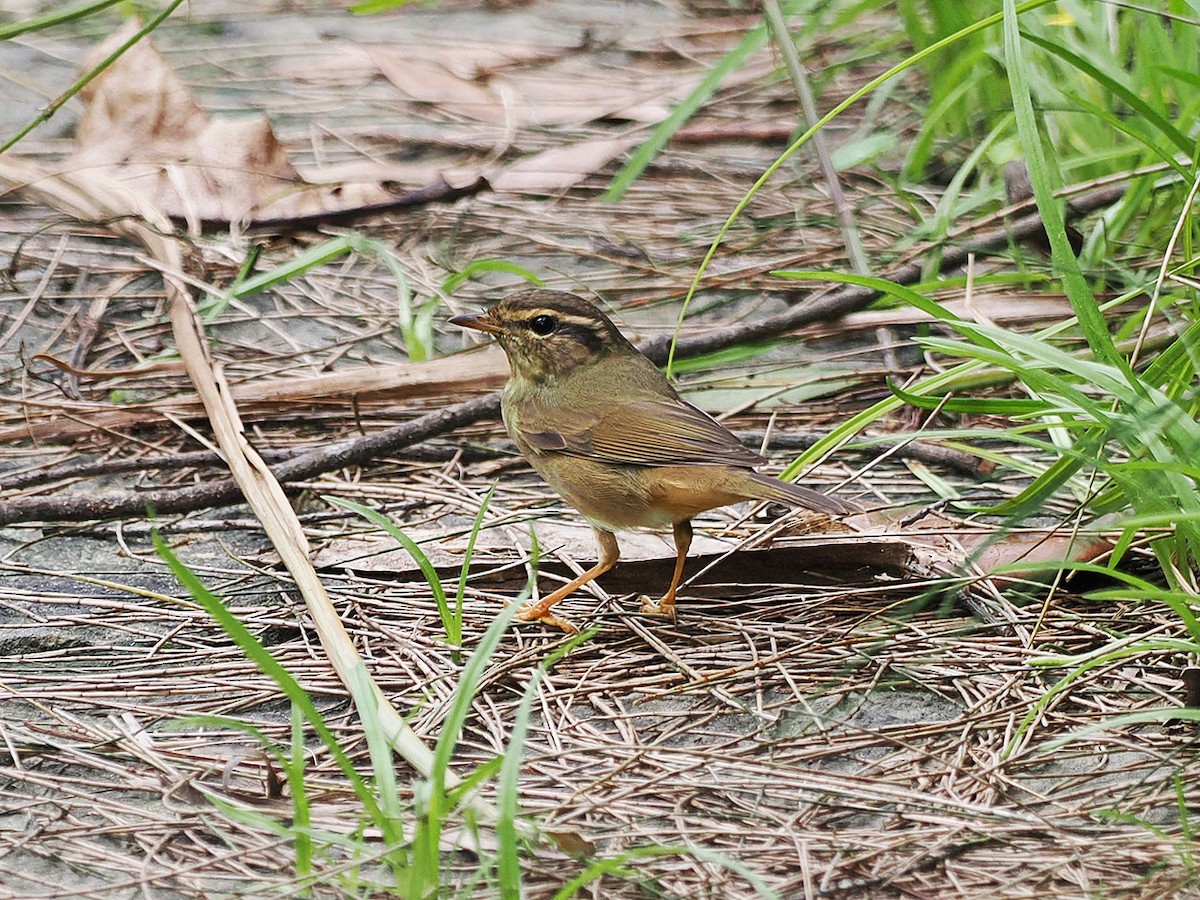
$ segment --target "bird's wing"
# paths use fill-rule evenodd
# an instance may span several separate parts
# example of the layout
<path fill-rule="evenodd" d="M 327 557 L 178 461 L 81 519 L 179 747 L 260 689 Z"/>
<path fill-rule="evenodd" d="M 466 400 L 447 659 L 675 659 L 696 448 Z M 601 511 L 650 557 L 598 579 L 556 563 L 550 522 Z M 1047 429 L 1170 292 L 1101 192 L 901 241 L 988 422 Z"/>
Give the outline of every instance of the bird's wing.
<path fill-rule="evenodd" d="M 631 403 L 612 405 L 598 411 L 577 411 L 532 404 L 522 408 L 517 426 L 521 436 L 533 449 L 543 452 L 557 452 L 619 463 L 650 466 L 722 464 L 749 467 L 765 462 L 763 457 L 741 444 L 728 430 L 702 411 L 681 399 L 641 399 Z"/>

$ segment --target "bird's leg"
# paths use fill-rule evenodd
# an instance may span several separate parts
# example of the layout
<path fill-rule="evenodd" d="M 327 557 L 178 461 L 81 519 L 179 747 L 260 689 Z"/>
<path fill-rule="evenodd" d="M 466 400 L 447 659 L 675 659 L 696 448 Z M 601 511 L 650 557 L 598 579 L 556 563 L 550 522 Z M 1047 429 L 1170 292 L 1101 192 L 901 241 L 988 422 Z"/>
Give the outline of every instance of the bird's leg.
<path fill-rule="evenodd" d="M 689 520 L 684 520 L 673 525 L 673 533 L 677 556 L 673 575 L 668 592 L 656 603 L 648 599 L 643 603 L 642 612 L 662 615 L 674 620 L 675 616 L 675 598 L 677 589 L 682 577 L 685 563 L 693 538 L 693 530 Z"/>
<path fill-rule="evenodd" d="M 550 626 L 558 627 L 569 634 L 579 631 L 572 623 L 552 613 L 550 608 L 575 591 L 611 569 L 617 563 L 620 554 L 618 542 L 613 532 L 592 526 L 600 553 L 600 558 L 596 565 L 535 603 L 528 604 L 518 612 L 517 618 L 523 621 L 537 621 Z"/>

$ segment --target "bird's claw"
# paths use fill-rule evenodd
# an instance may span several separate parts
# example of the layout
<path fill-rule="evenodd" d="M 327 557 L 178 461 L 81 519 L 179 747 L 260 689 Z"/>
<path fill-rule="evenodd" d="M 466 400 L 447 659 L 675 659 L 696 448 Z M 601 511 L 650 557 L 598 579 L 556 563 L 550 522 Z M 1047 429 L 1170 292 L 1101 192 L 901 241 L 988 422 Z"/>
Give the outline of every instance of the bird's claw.
<path fill-rule="evenodd" d="M 645 614 L 658 616 L 667 618 L 673 623 L 676 619 L 676 609 L 674 599 L 663 598 L 659 600 L 653 600 L 648 596 L 642 595 L 641 612 Z"/>
<path fill-rule="evenodd" d="M 553 613 L 539 604 L 528 604 L 520 609 L 516 614 L 516 618 L 521 621 L 532 622 L 538 622 L 546 626 L 558 628 L 568 634 L 578 633 L 579 628 L 568 620 Z"/>

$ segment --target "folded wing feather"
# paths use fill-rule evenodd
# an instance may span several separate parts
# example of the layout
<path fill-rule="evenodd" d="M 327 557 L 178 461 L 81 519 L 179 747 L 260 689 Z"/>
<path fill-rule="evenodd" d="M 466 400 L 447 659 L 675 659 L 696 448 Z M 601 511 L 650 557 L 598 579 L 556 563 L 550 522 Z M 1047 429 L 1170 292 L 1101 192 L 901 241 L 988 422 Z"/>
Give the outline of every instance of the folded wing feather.
<path fill-rule="evenodd" d="M 726 429 L 705 413 L 685 401 L 669 399 L 639 399 L 636 404 L 614 405 L 598 412 L 540 408 L 530 405 L 522 409 L 518 427 L 522 436 L 534 449 L 602 459 L 618 463 L 649 466 L 718 464 L 751 467 L 764 463 L 766 459 L 743 445 Z"/>

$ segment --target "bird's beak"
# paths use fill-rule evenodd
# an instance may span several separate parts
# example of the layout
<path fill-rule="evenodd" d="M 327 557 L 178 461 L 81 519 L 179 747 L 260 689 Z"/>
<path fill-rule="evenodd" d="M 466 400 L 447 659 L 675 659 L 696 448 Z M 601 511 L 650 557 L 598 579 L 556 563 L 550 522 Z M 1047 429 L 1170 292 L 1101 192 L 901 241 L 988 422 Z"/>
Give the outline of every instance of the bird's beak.
<path fill-rule="evenodd" d="M 489 312 L 478 314 L 472 314 L 456 316 L 449 319 L 449 323 L 462 327 L 488 333 L 497 333 L 504 330 L 503 326 L 492 317 Z"/>

